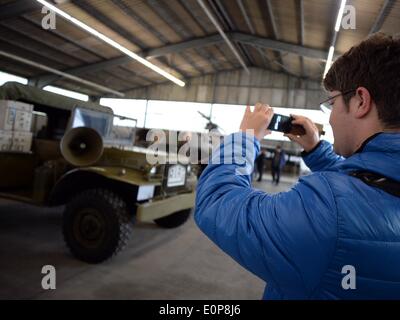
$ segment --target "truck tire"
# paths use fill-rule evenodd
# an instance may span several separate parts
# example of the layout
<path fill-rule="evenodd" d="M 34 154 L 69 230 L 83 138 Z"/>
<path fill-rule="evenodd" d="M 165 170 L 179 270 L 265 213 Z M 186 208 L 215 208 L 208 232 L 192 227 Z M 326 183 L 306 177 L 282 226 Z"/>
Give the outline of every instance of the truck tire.
<path fill-rule="evenodd" d="M 165 228 L 175 228 L 180 226 L 185 223 L 188 219 L 190 215 L 191 211 L 191 209 L 186 209 L 174 213 L 165 217 L 160 218 L 153 221 L 159 226 Z"/>
<path fill-rule="evenodd" d="M 94 264 L 102 262 L 115 255 L 125 247 L 131 235 L 133 223 L 133 217 L 130 213 L 124 200 L 118 195 L 111 191 L 106 189 L 99 188 L 84 191 L 75 196 L 67 203 L 63 218 L 63 231 L 64 239 L 72 254 L 77 258 L 85 262 Z"/>

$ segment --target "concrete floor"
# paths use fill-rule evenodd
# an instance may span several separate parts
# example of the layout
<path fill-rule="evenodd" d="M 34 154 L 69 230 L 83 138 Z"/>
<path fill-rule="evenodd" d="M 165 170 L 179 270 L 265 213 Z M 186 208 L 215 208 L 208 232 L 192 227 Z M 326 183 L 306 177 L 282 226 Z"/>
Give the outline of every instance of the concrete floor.
<path fill-rule="evenodd" d="M 88 265 L 73 258 L 63 243 L 61 231 L 62 208 L 45 209 L 0 199 L 0 299 L 261 299 L 264 287 L 263 281 L 248 272 L 221 251 L 199 231 L 192 219 L 180 228 L 172 230 L 161 229 L 152 224 L 136 224 L 131 240 L 127 248 L 115 258 L 100 265 Z M 41 270 L 44 265 L 52 265 L 56 268 L 57 290 L 44 291 L 41 286 L 42 277 Z M 269 180 L 254 184 L 255 187 L 270 192 L 278 192 L 288 189 L 296 179 L 283 177 L 280 186 L 273 186 Z"/>

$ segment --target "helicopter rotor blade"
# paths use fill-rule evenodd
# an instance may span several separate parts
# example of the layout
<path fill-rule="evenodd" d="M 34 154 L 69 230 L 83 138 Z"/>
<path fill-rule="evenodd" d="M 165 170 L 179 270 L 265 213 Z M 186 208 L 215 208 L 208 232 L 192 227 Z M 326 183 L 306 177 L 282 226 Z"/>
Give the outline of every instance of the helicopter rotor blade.
<path fill-rule="evenodd" d="M 209 121 L 211 121 L 211 119 L 212 118 L 208 117 L 201 112 L 199 111 L 197 112 L 204 118 Z"/>

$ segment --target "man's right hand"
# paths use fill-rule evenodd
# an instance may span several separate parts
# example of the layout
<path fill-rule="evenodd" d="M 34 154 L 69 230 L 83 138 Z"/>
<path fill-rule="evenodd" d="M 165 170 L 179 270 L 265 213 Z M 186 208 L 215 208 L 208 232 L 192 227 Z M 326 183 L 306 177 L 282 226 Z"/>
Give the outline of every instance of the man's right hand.
<path fill-rule="evenodd" d="M 305 129 L 306 133 L 304 135 L 298 136 L 290 134 L 284 134 L 292 141 L 294 141 L 301 145 L 304 149 L 304 151 L 308 152 L 312 150 L 312 149 L 316 147 L 320 140 L 319 131 L 313 122 L 308 118 L 303 116 L 297 115 L 292 115 L 293 119 L 292 124 L 301 126 Z"/>

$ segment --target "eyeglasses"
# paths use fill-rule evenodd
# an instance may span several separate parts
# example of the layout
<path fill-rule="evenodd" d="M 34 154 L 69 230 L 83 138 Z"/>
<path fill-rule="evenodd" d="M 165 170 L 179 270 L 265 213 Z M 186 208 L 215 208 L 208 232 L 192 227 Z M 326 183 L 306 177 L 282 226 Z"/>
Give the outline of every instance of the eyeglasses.
<path fill-rule="evenodd" d="M 357 90 L 355 89 L 351 89 L 353 90 L 346 91 L 342 93 L 340 93 L 321 102 L 320 105 L 320 109 L 325 113 L 331 113 L 333 108 L 334 103 L 334 99 L 340 96 L 344 96 Z"/>

